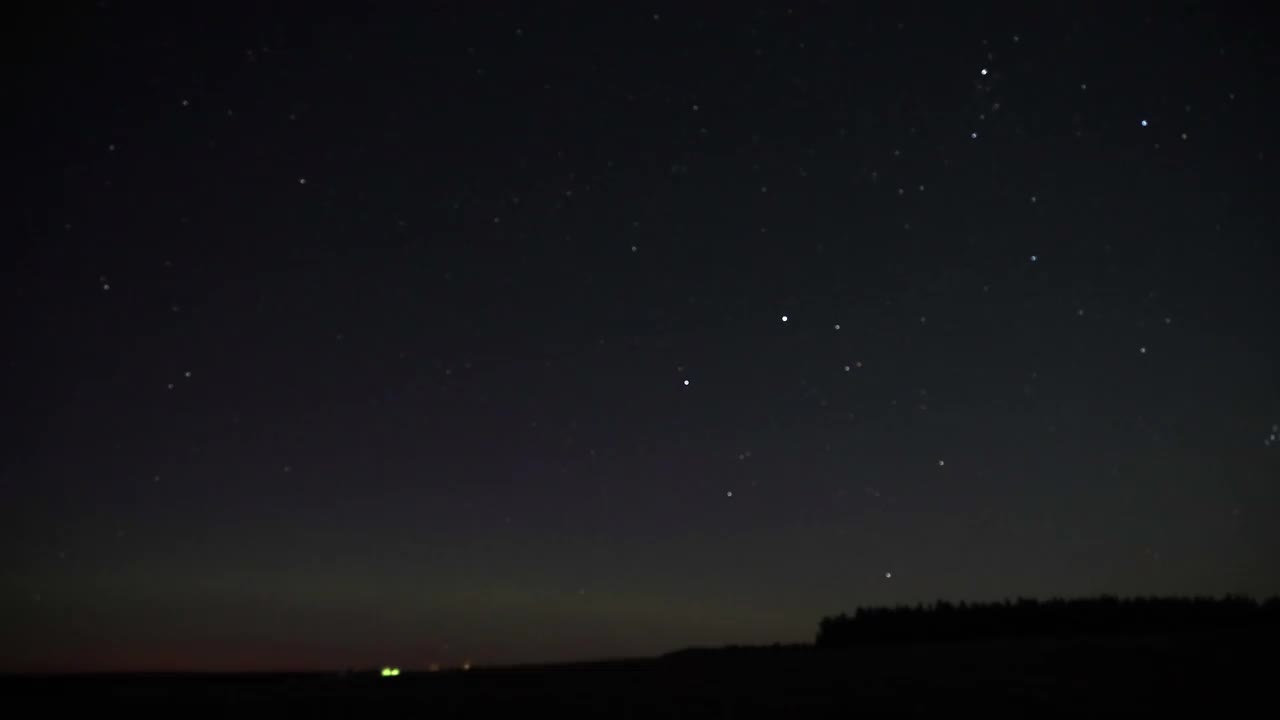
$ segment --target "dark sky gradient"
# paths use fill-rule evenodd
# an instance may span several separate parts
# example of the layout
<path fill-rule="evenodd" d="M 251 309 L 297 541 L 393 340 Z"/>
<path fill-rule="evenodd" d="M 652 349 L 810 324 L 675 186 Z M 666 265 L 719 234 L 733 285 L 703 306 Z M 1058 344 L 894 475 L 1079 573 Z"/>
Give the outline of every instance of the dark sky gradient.
<path fill-rule="evenodd" d="M 0 473 L 0 669 L 331 669 L 369 664 L 492 663 L 650 654 L 691 645 L 811 640 L 822 615 L 868 604 L 1051 595 L 1280 592 L 1280 303 L 1277 54 L 1263 16 L 1174 2 L 1089 6 L 1075 15 L 1030 5 L 810 3 L 542 3 L 512 11 L 490 2 L 387 4 L 343 16 L 300 5 L 97 2 L 21 20 L 26 41 L 7 47 L 11 111 L 4 406 L 10 419 Z"/>

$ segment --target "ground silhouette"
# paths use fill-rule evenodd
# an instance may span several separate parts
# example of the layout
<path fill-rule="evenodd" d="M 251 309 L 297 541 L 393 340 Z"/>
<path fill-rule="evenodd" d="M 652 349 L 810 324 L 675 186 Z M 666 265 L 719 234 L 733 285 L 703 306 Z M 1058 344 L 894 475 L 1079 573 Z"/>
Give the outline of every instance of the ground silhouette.
<path fill-rule="evenodd" d="M 1244 714 L 1270 698 L 1276 641 L 1280 639 L 1280 601 L 1243 598 L 1099 598 L 1076 600 L 1014 600 L 995 603 L 869 608 L 821 619 L 814 644 L 682 649 L 657 658 L 518 667 L 483 667 L 427 672 L 406 667 L 399 677 L 382 677 L 379 671 L 299 675 L 146 675 L 7 677 L 0 680 L 0 690 L 13 708 L 37 707 L 56 716 L 86 713 L 197 717 L 577 717 L 770 717 L 929 716 L 957 714 L 1051 717 L 1202 712 L 1216 716 Z"/>

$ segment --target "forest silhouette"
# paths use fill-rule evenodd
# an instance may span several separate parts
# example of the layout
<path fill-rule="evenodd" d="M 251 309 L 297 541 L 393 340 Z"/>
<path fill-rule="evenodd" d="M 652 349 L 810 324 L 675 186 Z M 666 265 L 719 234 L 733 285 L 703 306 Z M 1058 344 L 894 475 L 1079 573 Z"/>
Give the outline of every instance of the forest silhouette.
<path fill-rule="evenodd" d="M 1145 597 L 1123 598 L 1106 595 L 1092 598 L 1039 600 L 1027 598 L 986 603 L 952 603 L 940 600 L 930 605 L 858 608 L 853 615 L 842 614 L 821 619 L 814 646 L 821 648 L 840 648 L 879 643 L 928 642 L 965 642 L 1018 637 L 1127 637 L 1199 631 L 1223 631 L 1264 626 L 1280 626 L 1280 596 L 1260 601 L 1245 596 L 1205 597 Z"/>

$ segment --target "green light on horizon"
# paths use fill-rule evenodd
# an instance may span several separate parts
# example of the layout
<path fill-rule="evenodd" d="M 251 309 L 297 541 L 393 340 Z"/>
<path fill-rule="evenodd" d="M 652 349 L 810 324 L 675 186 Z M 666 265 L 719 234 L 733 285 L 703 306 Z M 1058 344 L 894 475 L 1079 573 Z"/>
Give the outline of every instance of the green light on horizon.
<path fill-rule="evenodd" d="M 383 667 L 380 673 L 382 677 L 395 677 L 400 675 L 400 669 L 391 667 Z"/>

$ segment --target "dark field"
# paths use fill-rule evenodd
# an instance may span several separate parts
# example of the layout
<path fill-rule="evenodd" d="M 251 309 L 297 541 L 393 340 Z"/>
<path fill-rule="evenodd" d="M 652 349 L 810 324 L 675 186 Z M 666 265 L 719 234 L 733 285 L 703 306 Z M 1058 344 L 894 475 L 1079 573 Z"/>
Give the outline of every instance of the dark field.
<path fill-rule="evenodd" d="M 373 674 L 9 677 L 1 681 L 9 706 L 42 713 L 83 712 L 169 715 L 175 717 L 620 717 L 804 717 L 861 714 L 890 715 L 1023 714 L 1027 717 L 1070 717 L 1120 713 L 1144 716 L 1154 712 L 1196 712 L 1224 718 L 1266 707 L 1276 684 L 1276 630 L 1270 629 L 1121 638 L 1028 639 L 942 644 L 921 643 L 824 650 L 807 647 L 750 648 L 684 651 L 656 659 L 565 665 L 404 674 L 387 680 Z"/>

